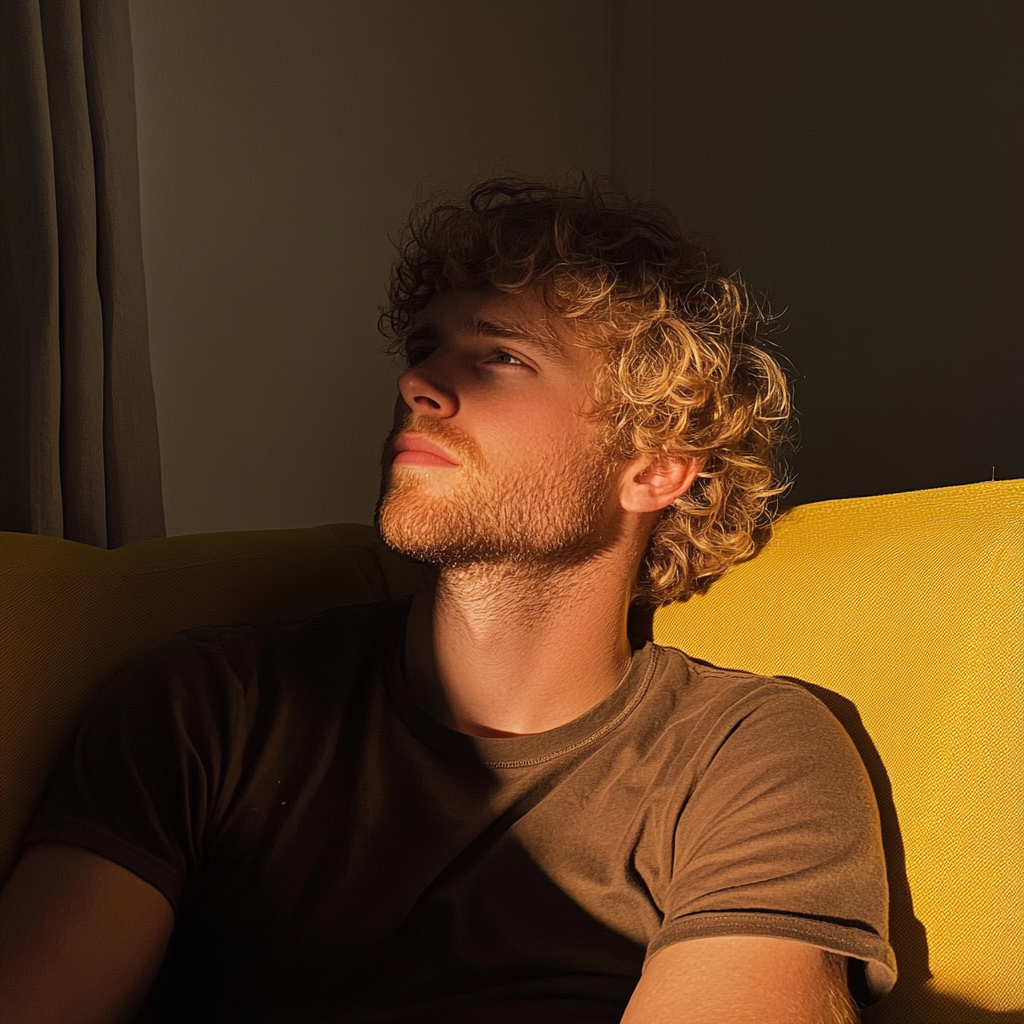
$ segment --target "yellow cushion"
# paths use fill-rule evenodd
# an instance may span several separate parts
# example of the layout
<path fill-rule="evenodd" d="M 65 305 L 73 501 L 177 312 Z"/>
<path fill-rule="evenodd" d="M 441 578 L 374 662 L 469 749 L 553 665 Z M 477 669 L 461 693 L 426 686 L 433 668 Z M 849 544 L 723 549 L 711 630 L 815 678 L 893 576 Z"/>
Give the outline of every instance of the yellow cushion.
<path fill-rule="evenodd" d="M 901 977 L 892 995 L 867 1014 L 865 1021 L 939 1024 L 1024 1019 L 1024 680 L 1024 481 L 1008 481 L 799 506 L 784 517 L 770 546 L 755 560 L 735 569 L 704 596 L 657 612 L 654 638 L 708 661 L 811 682 L 840 695 L 822 694 L 854 736 L 876 785 L 886 840 L 892 901 L 891 929 Z"/>

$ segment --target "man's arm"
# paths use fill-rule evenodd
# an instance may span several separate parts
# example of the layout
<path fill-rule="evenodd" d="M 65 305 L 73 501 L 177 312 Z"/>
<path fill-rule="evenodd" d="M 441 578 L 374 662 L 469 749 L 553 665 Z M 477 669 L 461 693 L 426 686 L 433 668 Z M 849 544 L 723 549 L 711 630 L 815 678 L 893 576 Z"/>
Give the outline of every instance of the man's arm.
<path fill-rule="evenodd" d="M 857 1024 L 859 1017 L 850 998 L 846 978 L 846 959 L 802 942 L 761 936 L 727 936 L 680 941 L 657 952 L 646 966 L 623 1017 L 622 1024 Z"/>
<path fill-rule="evenodd" d="M 0 1021 L 57 1024 L 111 1024 L 129 1019 L 147 993 L 162 960 L 174 923 L 173 909 L 159 891 L 124 868 L 85 849 L 60 844 L 27 848 L 0 896 Z"/>

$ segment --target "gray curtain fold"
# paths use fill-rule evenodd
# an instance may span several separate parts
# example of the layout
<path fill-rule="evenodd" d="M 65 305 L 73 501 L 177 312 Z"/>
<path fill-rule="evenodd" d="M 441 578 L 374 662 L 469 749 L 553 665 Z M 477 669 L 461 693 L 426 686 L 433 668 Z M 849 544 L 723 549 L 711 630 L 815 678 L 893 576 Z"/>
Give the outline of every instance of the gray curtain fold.
<path fill-rule="evenodd" d="M 155 403 L 151 379 L 141 238 L 133 65 L 127 0 L 0 0 L 0 529 L 53 535 L 108 548 L 165 534 Z"/>

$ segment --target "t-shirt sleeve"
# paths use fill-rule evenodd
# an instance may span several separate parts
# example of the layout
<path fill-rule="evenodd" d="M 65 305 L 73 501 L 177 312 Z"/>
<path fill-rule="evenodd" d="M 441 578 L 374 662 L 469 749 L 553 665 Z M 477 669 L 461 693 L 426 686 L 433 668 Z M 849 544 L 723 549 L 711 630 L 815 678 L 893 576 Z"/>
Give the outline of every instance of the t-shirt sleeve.
<path fill-rule="evenodd" d="M 248 710 L 254 631 L 243 627 L 230 631 L 209 628 L 181 635 L 119 672 L 93 701 L 70 744 L 63 751 L 42 804 L 23 841 L 23 846 L 58 843 L 83 847 L 126 868 L 159 890 L 177 911 L 185 887 L 201 868 L 207 833 L 229 797 L 230 765 L 237 760 L 232 749 Z"/>
<path fill-rule="evenodd" d="M 807 942 L 864 962 L 869 995 L 878 999 L 895 983 L 895 960 L 887 940 L 888 894 L 878 814 L 870 779 L 848 734 L 820 701 L 794 684 L 767 682 L 746 695 L 712 728 L 703 768 L 680 812 L 672 838 L 671 873 L 663 906 L 663 926 L 648 948 L 648 958 L 667 945 L 690 938 L 741 934 L 771 936 Z"/>

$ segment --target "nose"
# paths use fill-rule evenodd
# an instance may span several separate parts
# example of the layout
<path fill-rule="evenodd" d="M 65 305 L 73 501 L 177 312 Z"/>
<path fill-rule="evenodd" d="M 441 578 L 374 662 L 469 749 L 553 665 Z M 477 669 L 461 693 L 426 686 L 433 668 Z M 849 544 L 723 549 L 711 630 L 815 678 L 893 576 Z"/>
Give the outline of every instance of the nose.
<path fill-rule="evenodd" d="M 426 365 L 434 357 L 431 357 L 406 370 L 399 376 L 398 383 L 401 404 L 405 405 L 411 413 L 443 419 L 453 416 L 458 410 L 458 401 L 454 392 L 443 384 L 438 373 Z"/>

